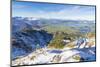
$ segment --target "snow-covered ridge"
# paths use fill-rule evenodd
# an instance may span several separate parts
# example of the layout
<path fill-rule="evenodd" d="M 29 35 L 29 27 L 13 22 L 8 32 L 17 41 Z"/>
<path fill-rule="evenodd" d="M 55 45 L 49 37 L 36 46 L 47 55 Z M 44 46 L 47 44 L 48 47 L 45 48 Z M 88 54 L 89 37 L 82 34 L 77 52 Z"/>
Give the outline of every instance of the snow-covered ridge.
<path fill-rule="evenodd" d="M 91 48 L 90 49 L 88 48 L 75 49 L 71 49 L 65 50 L 66 49 L 62 50 L 64 49 L 58 50 L 58 51 L 62 51 L 59 53 L 53 52 L 51 52 L 55 50 L 44 48 L 40 49 L 39 49 L 24 57 L 20 57 L 17 59 L 13 61 L 12 60 L 12 64 L 13 66 L 20 65 L 26 65 L 37 64 L 41 64 L 56 63 L 71 62 L 78 62 L 86 60 L 84 61 L 91 61 L 89 60 L 94 61 L 95 61 L 95 51 L 94 53 L 95 49 L 94 47 Z M 57 51 L 57 48 L 56 50 Z"/>
<path fill-rule="evenodd" d="M 27 65 L 38 64 L 42 64 L 57 63 L 69 62 L 73 62 L 88 61 L 95 61 L 96 59 L 95 49 L 96 51 L 95 47 L 95 44 L 94 44 L 90 47 L 88 43 L 85 47 L 84 44 L 84 42 L 78 49 L 77 45 L 72 48 L 66 47 L 66 46 L 62 49 L 48 48 L 49 47 L 40 48 L 25 56 L 18 57 L 18 58 L 12 61 L 12 66 L 23 65 Z M 96 39 L 92 38 L 91 37 L 90 41 L 94 41 Z M 73 42 L 74 43 L 77 41 Z"/>

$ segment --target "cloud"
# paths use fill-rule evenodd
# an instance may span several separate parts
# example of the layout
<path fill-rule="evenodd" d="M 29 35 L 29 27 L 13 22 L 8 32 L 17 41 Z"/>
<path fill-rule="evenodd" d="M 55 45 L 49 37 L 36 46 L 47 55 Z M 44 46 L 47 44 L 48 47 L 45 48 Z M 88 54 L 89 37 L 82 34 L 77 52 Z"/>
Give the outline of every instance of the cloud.
<path fill-rule="evenodd" d="M 55 7 L 51 6 L 53 7 L 49 6 L 46 7 L 44 5 L 43 8 L 38 8 L 40 7 L 36 8 L 35 6 L 35 8 L 31 5 L 14 5 L 14 9 L 21 9 L 17 11 L 15 10 L 16 13 L 13 13 L 17 15 L 15 16 L 22 16 L 31 17 L 42 18 L 46 18 L 50 19 L 48 18 L 53 19 L 65 19 L 80 20 L 95 20 L 95 11 L 94 7 L 88 6 L 76 6 L 78 5 L 74 6 L 70 5 L 64 6 L 59 6 L 59 9 L 58 6 L 53 6 Z"/>
<path fill-rule="evenodd" d="M 38 11 L 32 14 L 31 17 L 33 14 L 34 17 L 41 18 L 50 18 L 63 19 L 69 19 L 78 20 L 76 19 L 81 20 L 95 20 L 95 14 L 91 13 L 91 11 L 82 11 L 83 9 L 82 8 L 78 6 L 77 8 L 76 6 L 70 9 L 71 10 L 65 9 L 64 9 L 54 12 L 56 11 L 52 11 L 50 12 L 49 10 L 49 12 L 41 10 L 42 11 Z"/>
<path fill-rule="evenodd" d="M 31 6 L 19 5 L 14 5 L 13 7 L 14 9 L 18 9 L 29 8 L 33 8 Z"/>

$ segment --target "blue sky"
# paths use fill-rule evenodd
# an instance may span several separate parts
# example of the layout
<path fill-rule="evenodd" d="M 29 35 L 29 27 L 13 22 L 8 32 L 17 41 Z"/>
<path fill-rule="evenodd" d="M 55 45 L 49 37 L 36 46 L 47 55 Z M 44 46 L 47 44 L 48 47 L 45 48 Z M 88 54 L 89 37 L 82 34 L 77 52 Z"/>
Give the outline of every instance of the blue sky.
<path fill-rule="evenodd" d="M 13 17 L 17 16 L 28 17 L 43 18 L 52 19 L 64 19 L 79 20 L 95 20 L 95 7 L 93 6 L 86 6 L 72 5 L 66 4 L 68 5 L 60 4 L 55 4 L 41 3 L 26 2 L 17 2 L 13 1 L 12 6 L 12 15 Z"/>

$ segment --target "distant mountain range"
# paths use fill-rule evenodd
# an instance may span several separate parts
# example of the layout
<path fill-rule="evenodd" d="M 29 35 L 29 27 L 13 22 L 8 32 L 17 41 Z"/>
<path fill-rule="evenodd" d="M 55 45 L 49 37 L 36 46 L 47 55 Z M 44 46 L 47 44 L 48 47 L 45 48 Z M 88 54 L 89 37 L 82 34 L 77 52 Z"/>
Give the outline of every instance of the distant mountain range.
<path fill-rule="evenodd" d="M 95 21 L 83 20 L 67 20 L 53 19 L 49 19 L 37 18 L 39 19 L 34 18 L 30 17 L 32 18 L 24 17 L 25 18 L 21 17 L 13 17 L 12 20 L 13 32 L 16 31 L 21 30 L 25 28 L 30 28 L 28 29 L 37 28 L 41 28 L 47 26 L 51 26 L 49 25 L 53 26 L 52 25 L 60 26 L 64 26 L 67 27 L 65 26 L 72 27 L 85 27 L 83 26 L 87 27 L 91 25 L 92 26 L 96 25 L 95 24 Z"/>

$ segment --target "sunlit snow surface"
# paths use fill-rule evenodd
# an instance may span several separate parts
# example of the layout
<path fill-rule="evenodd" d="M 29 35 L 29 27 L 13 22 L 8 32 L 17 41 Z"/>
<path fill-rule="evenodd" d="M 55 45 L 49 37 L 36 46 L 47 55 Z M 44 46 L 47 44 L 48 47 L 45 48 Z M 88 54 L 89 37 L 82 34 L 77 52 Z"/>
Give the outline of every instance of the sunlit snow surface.
<path fill-rule="evenodd" d="M 12 60 L 12 64 L 13 66 L 20 65 L 28 65 L 37 64 L 41 64 L 56 63 L 70 62 L 74 62 L 87 61 L 95 61 L 96 60 L 95 51 L 95 47 L 90 47 L 92 48 L 84 48 L 76 49 L 78 48 L 66 50 L 65 49 L 63 50 L 64 49 L 60 50 L 57 49 L 53 50 L 44 48 L 40 49 L 39 49 L 36 51 L 35 51 L 32 53 L 24 57 L 19 58 L 13 61 Z M 77 56 L 78 56 L 84 60 L 79 59 L 81 60 L 79 60 L 75 59 L 72 57 Z"/>

